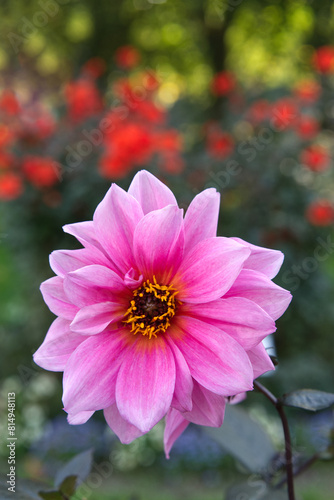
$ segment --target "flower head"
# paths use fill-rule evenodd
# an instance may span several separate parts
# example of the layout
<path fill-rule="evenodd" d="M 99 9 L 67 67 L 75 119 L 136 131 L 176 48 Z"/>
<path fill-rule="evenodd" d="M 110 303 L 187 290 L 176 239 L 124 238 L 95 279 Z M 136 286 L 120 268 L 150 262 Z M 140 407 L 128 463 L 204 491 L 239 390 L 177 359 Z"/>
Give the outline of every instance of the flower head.
<path fill-rule="evenodd" d="M 117 65 L 121 68 L 129 70 L 137 66 L 141 60 L 141 56 L 138 50 L 134 47 L 130 45 L 126 45 L 118 48 L 115 53 L 115 60 Z"/>
<path fill-rule="evenodd" d="M 315 52 L 313 56 L 313 65 L 318 73 L 326 74 L 333 73 L 334 69 L 334 46 L 323 46 L 318 48 Z"/>
<path fill-rule="evenodd" d="M 218 159 L 225 159 L 233 153 L 235 145 L 233 138 L 229 133 L 223 131 L 218 128 L 213 127 L 208 130 L 206 147 L 208 152 L 211 157 Z"/>
<path fill-rule="evenodd" d="M 328 200 L 324 199 L 320 199 L 313 202 L 309 205 L 306 211 L 306 218 L 312 225 L 317 226 L 328 226 L 334 224 L 334 205 Z"/>
<path fill-rule="evenodd" d="M 7 201 L 11 200 L 16 199 L 22 194 L 23 190 L 23 186 L 21 178 L 17 174 L 10 172 L 6 172 L 0 176 L 0 200 L 4 200 Z"/>
<path fill-rule="evenodd" d="M 26 177 L 32 184 L 38 188 L 43 188 L 50 187 L 59 182 L 60 165 L 51 158 L 50 157 L 28 156 L 24 158 L 22 165 L 22 169 Z"/>
<path fill-rule="evenodd" d="M 70 120 L 77 123 L 91 117 L 100 112 L 103 108 L 103 101 L 98 89 L 95 84 L 94 80 L 81 78 L 76 81 L 69 82 L 65 88 L 65 97 L 68 109 L 68 115 Z"/>
<path fill-rule="evenodd" d="M 313 116 L 304 115 L 300 115 L 299 120 L 296 122 L 295 129 L 298 135 L 304 140 L 311 139 L 315 137 L 319 131 L 320 126 L 319 121 L 312 117 Z"/>
<path fill-rule="evenodd" d="M 271 282 L 280 268 L 283 258 L 282 252 L 254 246 L 240 239 L 216 236 L 219 207 L 219 194 L 213 189 L 207 189 L 194 198 L 184 217 L 171 191 L 150 173 L 141 170 L 134 178 L 127 193 L 114 183 L 95 211 L 93 220 L 65 226 L 64 230 L 77 238 L 84 247 L 77 250 L 59 250 L 52 253 L 50 259 L 51 267 L 57 275 L 42 284 L 41 289 L 47 305 L 58 317 L 51 326 L 43 343 L 34 356 L 35 362 L 47 370 L 64 371 L 64 408 L 71 424 L 85 423 L 96 410 L 103 409 L 107 422 L 124 444 L 149 431 L 161 418 L 166 417 L 165 446 L 167 455 L 172 444 L 189 422 L 212 426 L 222 425 L 226 398 L 253 389 L 253 379 L 274 367 L 261 341 L 275 330 L 275 320 L 284 312 L 290 301 L 290 293 Z"/>
<path fill-rule="evenodd" d="M 312 103 L 317 101 L 320 96 L 321 92 L 321 86 L 316 80 L 312 79 L 308 79 L 306 80 L 302 80 L 298 82 L 294 89 L 294 95 L 299 99 L 305 103 Z"/>
<path fill-rule="evenodd" d="M 211 90 L 214 95 L 219 96 L 223 96 L 228 94 L 235 89 L 236 85 L 236 80 L 234 74 L 228 71 L 221 71 L 215 75 L 211 83 Z"/>
<path fill-rule="evenodd" d="M 322 172 L 326 170 L 330 167 L 331 159 L 329 152 L 326 148 L 322 146 L 317 144 L 313 144 L 302 151 L 300 157 L 301 163 L 311 170 L 315 172 Z"/>

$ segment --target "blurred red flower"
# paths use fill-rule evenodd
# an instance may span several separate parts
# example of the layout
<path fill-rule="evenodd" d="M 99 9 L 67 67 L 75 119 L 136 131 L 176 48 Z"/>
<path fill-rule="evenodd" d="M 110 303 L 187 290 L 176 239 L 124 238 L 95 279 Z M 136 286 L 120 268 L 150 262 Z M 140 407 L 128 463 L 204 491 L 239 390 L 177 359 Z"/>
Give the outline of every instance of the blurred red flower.
<path fill-rule="evenodd" d="M 271 110 L 271 120 L 274 127 L 281 131 L 289 128 L 294 126 L 298 117 L 299 109 L 294 100 L 288 97 L 284 97 L 273 103 Z"/>
<path fill-rule="evenodd" d="M 14 164 L 15 160 L 15 159 L 12 154 L 6 151 L 1 151 L 0 149 L 0 170 L 9 168 Z"/>
<path fill-rule="evenodd" d="M 101 158 L 100 165 L 100 171 L 102 175 L 109 177 L 120 177 L 125 175 L 133 166 L 145 164 L 151 157 L 153 150 L 153 137 L 149 130 L 142 124 L 138 124 L 126 121 L 119 124 L 119 126 L 108 131 L 105 137 L 106 154 Z"/>
<path fill-rule="evenodd" d="M 150 122 L 155 123 L 160 123 L 164 122 L 165 118 L 165 112 L 159 108 L 152 102 L 148 100 L 144 100 L 142 101 L 137 103 L 136 111 L 141 117 Z"/>
<path fill-rule="evenodd" d="M 6 114 L 10 116 L 14 116 L 18 114 L 20 110 L 20 105 L 14 93 L 10 90 L 7 89 L 2 92 L 0 99 L 0 110 L 4 112 Z"/>
<path fill-rule="evenodd" d="M 104 59 L 100 57 L 94 57 L 90 59 L 83 65 L 81 72 L 82 70 L 82 74 L 91 78 L 96 79 L 103 75 L 105 73 L 106 69 L 106 63 Z"/>
<path fill-rule="evenodd" d="M 216 74 L 213 79 L 211 83 L 211 90 L 214 95 L 219 96 L 223 96 L 229 93 L 236 88 L 236 81 L 235 77 L 233 73 L 228 71 L 223 71 Z"/>
<path fill-rule="evenodd" d="M 56 121 L 48 109 L 44 107 L 40 102 L 23 108 L 19 118 L 20 118 L 19 124 L 16 126 L 18 138 L 26 142 L 30 145 L 34 145 L 50 137 L 56 131 Z"/>
<path fill-rule="evenodd" d="M 50 187 L 59 182 L 60 178 L 59 176 L 61 169 L 60 165 L 55 161 L 51 158 L 47 157 L 28 156 L 23 159 L 22 166 L 22 170 L 28 181 L 36 187 L 39 188 L 45 188 Z"/>
<path fill-rule="evenodd" d="M 318 120 L 310 116 L 306 115 L 301 115 L 299 119 L 296 124 L 296 128 L 295 129 L 298 135 L 303 139 L 311 139 L 315 137 L 319 131 L 320 126 Z"/>
<path fill-rule="evenodd" d="M 162 153 L 159 163 L 160 168 L 165 171 L 171 174 L 179 174 L 184 171 L 185 163 L 181 156 L 171 153 Z"/>
<path fill-rule="evenodd" d="M 316 50 L 313 56 L 313 64 L 316 70 L 320 73 L 326 74 L 334 72 L 334 46 L 322 46 Z"/>
<path fill-rule="evenodd" d="M 232 136 L 228 133 L 222 131 L 218 129 L 209 129 L 207 136 L 207 141 L 206 145 L 209 155 L 215 158 L 220 159 L 224 159 L 231 155 L 234 149 L 234 141 Z"/>
<path fill-rule="evenodd" d="M 148 70 L 143 73 L 142 77 L 142 81 L 143 85 L 148 91 L 152 91 L 156 90 L 159 86 L 160 82 L 158 77 L 156 73 L 152 70 Z"/>
<path fill-rule="evenodd" d="M 21 195 L 23 191 L 23 187 L 21 179 L 17 174 L 11 172 L 7 172 L 0 176 L 0 199 L 2 200 L 9 201 L 17 198 Z"/>
<path fill-rule="evenodd" d="M 154 143 L 156 150 L 161 151 L 170 152 L 168 153 L 180 152 L 182 149 L 182 138 L 179 132 L 176 130 L 170 129 L 172 130 L 166 130 L 158 132 L 154 135 Z"/>
<path fill-rule="evenodd" d="M 265 99 L 259 99 L 251 104 L 248 110 L 247 115 L 248 119 L 254 124 L 258 124 L 264 121 L 269 118 L 271 109 L 271 104 Z"/>
<path fill-rule="evenodd" d="M 14 140 L 15 139 L 15 135 L 13 131 L 9 127 L 4 124 L 0 124 L 0 148 L 5 147 L 11 144 Z"/>
<path fill-rule="evenodd" d="M 110 125 L 105 128 L 104 143 L 105 152 L 100 159 L 99 168 L 101 175 L 110 178 L 120 178 L 128 174 L 133 168 L 146 165 L 157 153 L 161 168 L 178 174 L 183 169 L 183 161 L 180 155 L 182 148 L 182 140 L 180 134 L 175 130 L 164 127 L 167 115 L 165 109 L 157 106 L 153 100 L 155 96 L 155 91 L 158 87 L 156 82 L 151 89 L 142 85 L 135 85 L 127 78 L 120 78 L 113 86 L 114 92 L 120 101 L 119 106 L 110 111 L 104 119 Z M 151 73 L 144 73 L 151 77 Z M 142 82 L 142 75 L 139 81 Z"/>
<path fill-rule="evenodd" d="M 118 48 L 115 53 L 115 61 L 117 65 L 121 68 L 126 69 L 131 69 L 136 66 L 137 66 L 141 59 L 141 56 L 138 50 L 134 47 L 130 45 L 126 45 Z"/>
<path fill-rule="evenodd" d="M 320 172 L 324 171 L 328 169 L 330 165 L 330 156 L 328 150 L 320 145 L 315 144 L 308 147 L 302 151 L 300 157 L 301 163 L 307 167 L 311 170 L 315 172 Z"/>
<path fill-rule="evenodd" d="M 78 122 L 90 117 L 100 112 L 103 108 L 103 101 L 99 91 L 93 81 L 88 79 L 79 79 L 79 80 L 68 83 L 65 88 L 65 97 L 68 109 L 69 118 L 74 122 Z"/>
<path fill-rule="evenodd" d="M 178 174 L 182 172 L 184 168 L 184 161 L 180 155 L 181 150 L 182 152 L 183 143 L 182 138 L 179 132 L 175 130 L 164 130 L 166 131 L 159 132 L 154 135 L 154 143 L 156 151 L 160 154 L 161 157 L 159 163 L 161 169 L 172 174 Z"/>
<path fill-rule="evenodd" d="M 310 204 L 306 211 L 306 217 L 308 221 L 312 224 L 316 226 L 326 226 L 330 225 L 334 223 L 334 206 L 330 201 L 325 199 L 321 199 L 314 202 Z"/>
<path fill-rule="evenodd" d="M 316 101 L 320 97 L 321 91 L 321 86 L 317 81 L 312 79 L 304 80 L 297 83 L 294 89 L 294 95 L 299 99 L 307 103 L 312 103 Z"/>

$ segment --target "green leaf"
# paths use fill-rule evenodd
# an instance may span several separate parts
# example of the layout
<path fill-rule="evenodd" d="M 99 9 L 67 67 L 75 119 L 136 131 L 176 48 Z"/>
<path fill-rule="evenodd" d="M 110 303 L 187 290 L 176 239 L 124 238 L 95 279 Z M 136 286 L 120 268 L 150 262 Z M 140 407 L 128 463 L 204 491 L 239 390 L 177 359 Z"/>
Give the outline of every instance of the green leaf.
<path fill-rule="evenodd" d="M 258 472 L 266 468 L 276 454 L 276 451 L 269 436 L 259 424 L 252 419 L 244 409 L 235 406 L 227 405 L 223 426 L 219 428 L 205 428 L 205 431 L 223 447 L 228 452 L 243 464 L 246 468 L 252 472 Z"/>
<path fill-rule="evenodd" d="M 78 477 L 76 475 L 72 475 L 65 478 L 61 484 L 59 488 L 59 489 L 62 493 L 68 497 L 70 497 L 75 493 L 77 486 L 77 481 Z"/>
<path fill-rule="evenodd" d="M 42 491 L 38 493 L 43 500 L 64 500 L 64 496 L 58 491 L 54 491 L 44 492 Z"/>
<path fill-rule="evenodd" d="M 325 409 L 331 407 L 334 403 L 334 394 L 316 390 L 310 389 L 302 389 L 285 395 L 279 400 L 283 405 L 293 407 L 299 408 L 310 411 L 317 411 Z"/>
<path fill-rule="evenodd" d="M 265 482 L 259 478 L 253 478 L 255 477 L 249 479 L 247 482 L 230 487 L 226 493 L 225 500 L 234 500 L 238 499 L 243 500 L 287 500 L 287 493 L 283 490 L 274 490 L 269 487 Z"/>
<path fill-rule="evenodd" d="M 77 455 L 63 466 L 58 472 L 55 478 L 55 487 L 60 488 L 64 481 L 70 476 L 76 476 L 77 480 L 76 488 L 85 480 L 90 473 L 93 461 L 93 454 L 92 450 L 88 450 Z"/>

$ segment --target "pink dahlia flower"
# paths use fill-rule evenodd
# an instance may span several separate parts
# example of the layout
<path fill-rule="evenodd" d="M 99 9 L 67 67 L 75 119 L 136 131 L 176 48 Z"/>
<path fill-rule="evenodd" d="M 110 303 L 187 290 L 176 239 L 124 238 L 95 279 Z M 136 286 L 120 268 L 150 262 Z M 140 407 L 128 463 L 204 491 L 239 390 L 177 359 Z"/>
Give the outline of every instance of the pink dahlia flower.
<path fill-rule="evenodd" d="M 172 192 L 149 172 L 141 171 L 134 178 L 127 193 L 114 183 L 95 211 L 93 220 L 64 226 L 64 231 L 76 237 L 84 247 L 76 250 L 57 250 L 50 255 L 50 264 L 57 276 L 50 278 L 41 285 L 42 296 L 52 312 L 58 317 L 51 326 L 43 343 L 34 356 L 35 362 L 45 369 L 64 372 L 63 404 L 70 424 L 81 424 L 87 421 L 95 411 L 103 409 L 106 421 L 123 443 L 128 443 L 151 429 L 157 422 L 166 416 L 165 447 L 167 456 L 174 441 L 190 422 L 210 426 L 221 426 L 223 419 L 226 399 L 252 389 L 254 379 L 274 367 L 262 344 L 264 338 L 275 331 L 275 321 L 286 309 L 290 301 L 290 293 L 272 282 L 283 261 L 283 253 L 252 245 L 240 239 L 216 236 L 220 196 L 214 189 L 207 189 L 193 199 L 184 217 Z"/>

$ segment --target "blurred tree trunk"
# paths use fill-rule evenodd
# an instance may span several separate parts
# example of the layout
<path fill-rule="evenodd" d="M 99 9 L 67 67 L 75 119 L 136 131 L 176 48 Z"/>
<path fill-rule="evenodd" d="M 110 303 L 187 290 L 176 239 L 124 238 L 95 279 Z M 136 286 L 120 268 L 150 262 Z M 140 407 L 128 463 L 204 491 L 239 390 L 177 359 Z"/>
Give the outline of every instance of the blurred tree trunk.
<path fill-rule="evenodd" d="M 223 10 L 223 6 L 219 9 L 218 1 L 216 4 L 218 8 L 208 11 L 208 2 L 203 2 L 200 11 L 200 18 L 203 25 L 203 31 L 206 37 L 209 52 L 208 56 L 209 56 L 214 73 L 218 73 L 226 69 L 226 61 L 228 53 L 228 49 L 226 39 L 226 33 L 233 20 L 236 9 L 230 6 L 227 6 L 225 11 Z M 209 113 L 211 119 L 220 119 L 225 99 L 224 97 L 217 97 Z"/>
<path fill-rule="evenodd" d="M 222 71 L 226 68 L 226 61 L 228 50 L 226 40 L 226 33 L 228 28 L 232 22 L 234 13 L 234 10 L 227 10 L 221 18 L 220 18 L 218 14 L 216 19 L 209 19 L 203 18 L 204 31 L 207 39 L 213 68 L 215 73 Z"/>

